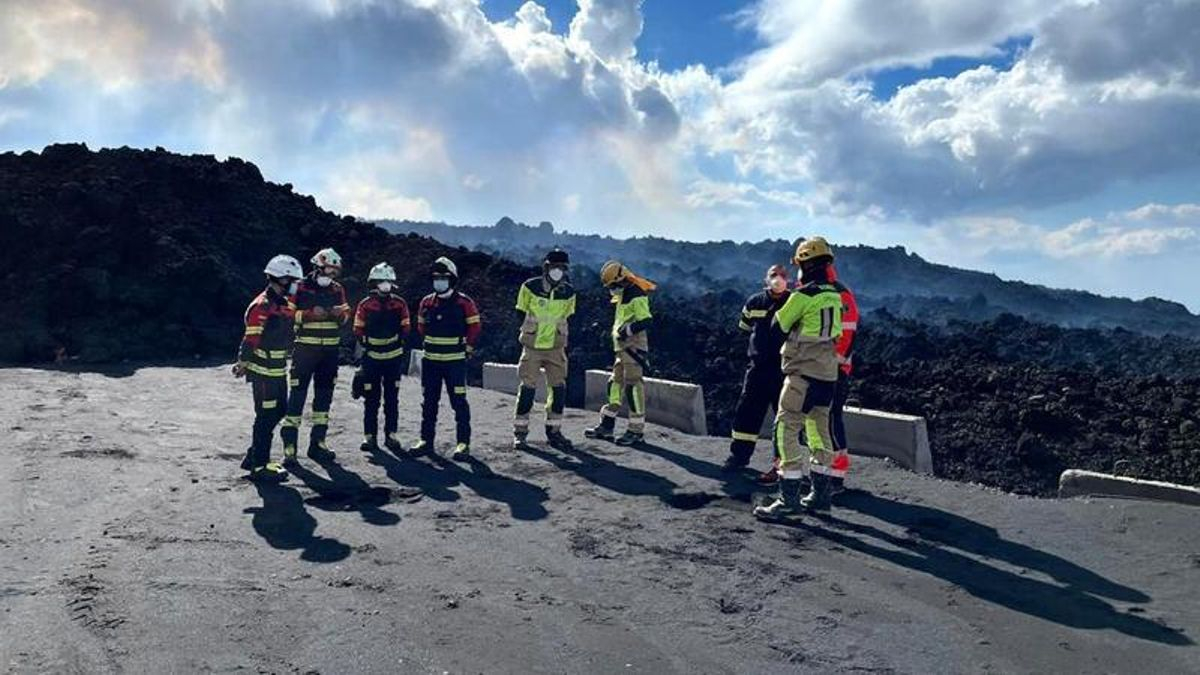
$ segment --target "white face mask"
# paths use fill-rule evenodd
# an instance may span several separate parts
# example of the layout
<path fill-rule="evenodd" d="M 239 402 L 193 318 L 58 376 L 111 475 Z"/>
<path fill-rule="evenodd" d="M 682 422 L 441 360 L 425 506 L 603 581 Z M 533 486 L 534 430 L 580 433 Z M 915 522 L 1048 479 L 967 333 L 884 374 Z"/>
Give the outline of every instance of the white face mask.
<path fill-rule="evenodd" d="M 548 275 L 551 281 L 558 282 L 562 280 L 565 274 L 561 268 L 551 268 L 548 273 Z"/>
<path fill-rule="evenodd" d="M 333 279 L 331 277 L 320 275 L 316 277 L 317 283 L 320 287 L 328 287 L 332 283 Z"/>
<path fill-rule="evenodd" d="M 286 293 L 289 295 L 295 295 L 298 290 L 298 281 L 292 281 L 286 288 Z"/>
<path fill-rule="evenodd" d="M 777 293 L 780 293 L 787 289 L 787 281 L 785 277 L 781 276 L 774 276 L 769 279 L 769 286 L 771 290 Z"/>
<path fill-rule="evenodd" d="M 388 281 L 384 281 L 377 284 L 377 289 L 382 293 L 387 294 L 391 292 L 392 288 L 392 284 Z"/>
<path fill-rule="evenodd" d="M 444 293 L 448 291 L 450 287 L 450 283 L 448 279 L 435 279 L 433 282 L 433 289 L 438 293 Z"/>

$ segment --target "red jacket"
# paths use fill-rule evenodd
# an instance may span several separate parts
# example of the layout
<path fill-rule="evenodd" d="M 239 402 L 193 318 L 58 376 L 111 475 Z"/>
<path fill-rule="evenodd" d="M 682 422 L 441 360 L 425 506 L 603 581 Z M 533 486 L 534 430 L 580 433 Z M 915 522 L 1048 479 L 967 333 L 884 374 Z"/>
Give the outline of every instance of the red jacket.
<path fill-rule="evenodd" d="M 850 289 L 837 280 L 836 270 L 830 264 L 829 269 L 829 281 L 833 283 L 840 293 L 842 301 L 842 335 L 835 346 L 838 357 L 839 366 L 844 374 L 848 375 L 852 373 L 853 365 L 852 361 L 854 342 L 859 320 L 859 311 L 854 294 Z"/>
<path fill-rule="evenodd" d="M 293 319 L 295 307 L 290 298 L 279 294 L 268 288 L 258 295 L 249 305 L 244 314 L 244 335 L 239 347 L 238 360 L 244 363 L 251 374 L 263 377 L 284 377 L 286 373 L 286 359 L 293 342 Z"/>
<path fill-rule="evenodd" d="M 355 313 L 353 327 L 354 334 L 364 345 L 372 357 L 392 358 L 402 353 L 406 338 L 410 332 L 410 318 L 407 304 L 401 297 L 391 294 L 382 295 L 373 292 L 358 303 Z"/>
<path fill-rule="evenodd" d="M 473 299 L 455 290 L 449 297 L 442 298 L 435 294 L 428 295 L 420 303 L 417 313 L 417 330 L 424 338 L 424 359 L 436 361 L 452 361 L 465 359 L 468 351 L 473 350 L 481 332 L 481 317 Z"/>

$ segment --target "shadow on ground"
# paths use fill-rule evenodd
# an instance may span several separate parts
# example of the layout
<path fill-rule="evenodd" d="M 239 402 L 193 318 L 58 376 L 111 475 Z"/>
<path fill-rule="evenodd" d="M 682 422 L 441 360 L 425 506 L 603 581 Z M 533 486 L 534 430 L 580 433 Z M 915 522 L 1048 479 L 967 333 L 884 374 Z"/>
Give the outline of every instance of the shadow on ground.
<path fill-rule="evenodd" d="M 1016 611 L 1069 627 L 1090 630 L 1111 629 L 1136 638 L 1177 646 L 1194 644 L 1183 632 L 1136 614 L 1136 610 L 1120 611 L 1101 598 L 1108 598 L 1124 602 L 1143 603 L 1151 600 L 1146 594 L 1107 579 L 1070 561 L 1002 538 L 992 527 L 936 508 L 896 501 L 857 491 L 842 496 L 843 507 L 903 528 L 906 536 L 897 536 L 872 526 L 834 518 L 823 519 L 821 524 L 801 523 L 795 526 L 840 546 L 947 581 L 975 597 Z M 1060 584 L 1052 583 L 1009 571 L 964 554 L 968 554 L 1045 574 Z"/>
<path fill-rule="evenodd" d="M 507 504 L 514 519 L 529 521 L 545 519 L 549 515 L 543 503 L 550 499 L 546 490 L 531 483 L 494 472 L 484 461 L 475 457 L 469 457 L 460 463 L 433 454 L 430 460 L 447 474 L 484 499 Z"/>
<path fill-rule="evenodd" d="M 252 514 L 252 525 L 257 534 L 272 547 L 281 550 L 301 550 L 301 560 L 320 563 L 332 563 L 346 559 L 350 553 L 350 547 L 336 539 L 316 536 L 317 521 L 306 509 L 302 496 L 296 489 L 283 484 L 268 484 L 256 483 L 255 487 L 263 501 L 262 506 L 246 508 L 243 513 Z"/>
<path fill-rule="evenodd" d="M 386 511 L 382 507 L 392 502 L 392 490 L 386 487 L 371 486 L 357 474 L 333 461 L 322 465 L 329 473 L 328 479 L 317 474 L 302 465 L 291 468 L 290 472 L 318 495 L 305 500 L 306 504 L 324 511 L 336 512 L 357 511 L 365 522 L 381 526 L 394 525 L 401 521 L 399 515 Z"/>

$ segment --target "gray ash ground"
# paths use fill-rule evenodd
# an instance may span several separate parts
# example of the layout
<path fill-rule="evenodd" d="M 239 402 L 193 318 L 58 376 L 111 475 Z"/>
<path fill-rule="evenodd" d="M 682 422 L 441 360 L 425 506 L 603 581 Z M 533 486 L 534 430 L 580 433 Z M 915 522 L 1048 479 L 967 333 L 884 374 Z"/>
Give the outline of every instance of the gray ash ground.
<path fill-rule="evenodd" d="M 718 472 L 726 442 L 650 427 L 650 447 L 634 450 L 582 441 L 575 452 L 506 450 L 512 401 L 508 396 L 472 389 L 478 459 L 468 463 L 362 454 L 356 448 L 358 407 L 339 389 L 331 439 L 341 454 L 337 466 L 307 465 L 284 486 L 251 486 L 237 470 L 250 420 L 248 392 L 223 369 L 147 368 L 122 377 L 22 369 L 0 370 L 0 426 L 6 433 L 5 461 L 0 464 L 0 669 L 18 672 L 689 672 L 1195 672 L 1200 669 L 1196 510 L 1188 507 L 1106 500 L 1044 500 L 912 474 L 881 462 L 861 461 L 853 480 L 860 487 L 829 520 L 809 518 L 795 527 L 757 523 L 748 515 L 752 486 Z M 416 386 L 402 385 L 402 433 L 415 432 Z M 578 439 L 593 415 L 571 410 L 566 430 Z M 441 453 L 450 442 L 448 419 L 442 419 Z"/>

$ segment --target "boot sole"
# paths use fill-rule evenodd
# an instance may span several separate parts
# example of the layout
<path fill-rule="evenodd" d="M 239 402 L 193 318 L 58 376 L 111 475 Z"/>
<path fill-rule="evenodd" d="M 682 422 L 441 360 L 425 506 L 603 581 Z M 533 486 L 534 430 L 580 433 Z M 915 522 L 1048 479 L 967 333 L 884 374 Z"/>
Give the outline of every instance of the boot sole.
<path fill-rule="evenodd" d="M 753 513 L 754 517 L 761 522 L 783 524 L 799 522 L 802 520 L 801 514 L 795 513 L 784 514 L 778 515 Z"/>

